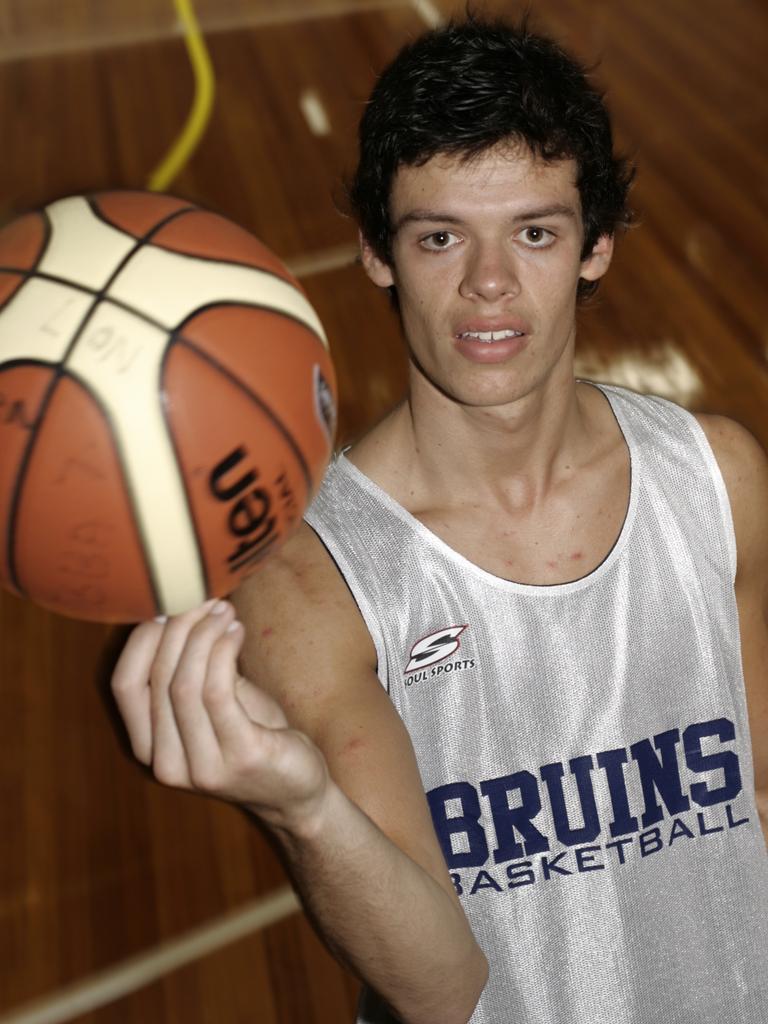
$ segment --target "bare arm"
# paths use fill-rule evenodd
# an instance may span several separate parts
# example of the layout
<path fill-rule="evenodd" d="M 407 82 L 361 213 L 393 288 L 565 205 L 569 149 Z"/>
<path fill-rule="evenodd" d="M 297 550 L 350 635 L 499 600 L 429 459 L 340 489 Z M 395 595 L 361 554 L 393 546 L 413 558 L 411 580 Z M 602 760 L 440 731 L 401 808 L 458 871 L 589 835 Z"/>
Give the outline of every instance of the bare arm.
<path fill-rule="evenodd" d="M 258 815 L 279 839 L 307 909 L 332 949 L 389 1003 L 403 1022 L 468 1021 L 487 977 L 487 967 L 455 895 L 434 833 L 409 737 L 375 675 L 372 644 L 346 586 L 314 534 L 307 528 L 241 588 L 234 601 L 247 629 L 235 625 L 232 605 L 219 614 L 200 609 L 164 624 L 146 623 L 134 631 L 116 669 L 113 687 L 138 759 L 152 766 L 158 780 L 238 802 Z M 239 652 L 245 677 L 237 675 L 235 660 Z"/>
<path fill-rule="evenodd" d="M 699 420 L 710 442 L 724 478 L 731 505 L 737 546 L 736 598 L 738 606 L 742 657 L 752 743 L 757 807 L 764 835 L 768 845 L 768 457 L 751 434 L 733 421 L 718 416 L 699 416 Z"/>

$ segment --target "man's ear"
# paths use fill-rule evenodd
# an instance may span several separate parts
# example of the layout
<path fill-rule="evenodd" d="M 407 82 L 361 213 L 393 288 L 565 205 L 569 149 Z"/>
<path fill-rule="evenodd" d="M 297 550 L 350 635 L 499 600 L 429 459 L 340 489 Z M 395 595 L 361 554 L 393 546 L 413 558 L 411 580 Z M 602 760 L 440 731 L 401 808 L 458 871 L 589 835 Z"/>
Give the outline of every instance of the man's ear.
<path fill-rule="evenodd" d="M 613 237 L 604 233 L 598 239 L 589 255 L 582 261 L 580 274 L 581 278 L 591 281 L 596 281 L 606 273 L 611 262 L 614 245 Z"/>
<path fill-rule="evenodd" d="M 381 288 L 388 288 L 394 286 L 394 280 L 391 268 L 377 256 L 368 241 L 359 233 L 361 261 L 367 274 L 374 284 Z"/>

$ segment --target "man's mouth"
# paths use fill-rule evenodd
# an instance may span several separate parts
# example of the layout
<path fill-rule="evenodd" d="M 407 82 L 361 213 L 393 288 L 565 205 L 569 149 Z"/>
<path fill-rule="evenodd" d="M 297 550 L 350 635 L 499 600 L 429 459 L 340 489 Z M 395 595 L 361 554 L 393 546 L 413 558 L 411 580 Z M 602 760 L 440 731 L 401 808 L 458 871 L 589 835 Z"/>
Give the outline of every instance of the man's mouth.
<path fill-rule="evenodd" d="M 467 339 L 480 340 L 478 341 L 489 343 L 506 339 L 523 336 L 524 332 L 510 329 L 504 329 L 496 331 L 469 331 L 461 332 L 456 336 L 462 340 Z"/>

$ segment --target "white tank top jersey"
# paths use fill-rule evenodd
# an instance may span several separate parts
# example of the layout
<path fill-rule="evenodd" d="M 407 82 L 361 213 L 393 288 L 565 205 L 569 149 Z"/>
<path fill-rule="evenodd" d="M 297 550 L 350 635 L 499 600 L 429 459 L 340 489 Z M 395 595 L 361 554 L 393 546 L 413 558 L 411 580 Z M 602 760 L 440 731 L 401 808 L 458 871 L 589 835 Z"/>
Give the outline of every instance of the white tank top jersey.
<path fill-rule="evenodd" d="M 379 676 L 412 738 L 435 827 L 457 892 L 490 966 L 490 977 L 471 1024 L 767 1024 L 768 1008 L 768 860 L 757 814 L 734 585 L 737 550 L 724 482 L 704 434 L 692 415 L 665 400 L 601 385 L 627 442 L 631 460 L 630 498 L 625 523 L 611 552 L 589 576 L 559 585 L 522 585 L 496 577 L 456 553 L 344 458 L 338 455 L 306 517 L 343 573 L 376 645 Z M 391 1019 L 373 994 L 362 1000 L 359 1021 L 370 1024 Z"/>

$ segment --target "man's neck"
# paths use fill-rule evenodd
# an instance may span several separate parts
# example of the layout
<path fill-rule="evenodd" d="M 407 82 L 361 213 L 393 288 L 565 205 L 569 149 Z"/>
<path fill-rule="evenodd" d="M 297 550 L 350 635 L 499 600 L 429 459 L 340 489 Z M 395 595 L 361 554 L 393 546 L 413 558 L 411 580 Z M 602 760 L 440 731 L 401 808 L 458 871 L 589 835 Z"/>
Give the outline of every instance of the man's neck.
<path fill-rule="evenodd" d="M 589 456 L 589 415 L 572 374 L 560 374 L 501 408 L 465 407 L 442 394 L 414 368 L 410 397 L 352 451 L 351 458 L 358 467 L 409 509 L 493 502 L 528 508 L 544 500 L 551 485 Z"/>

